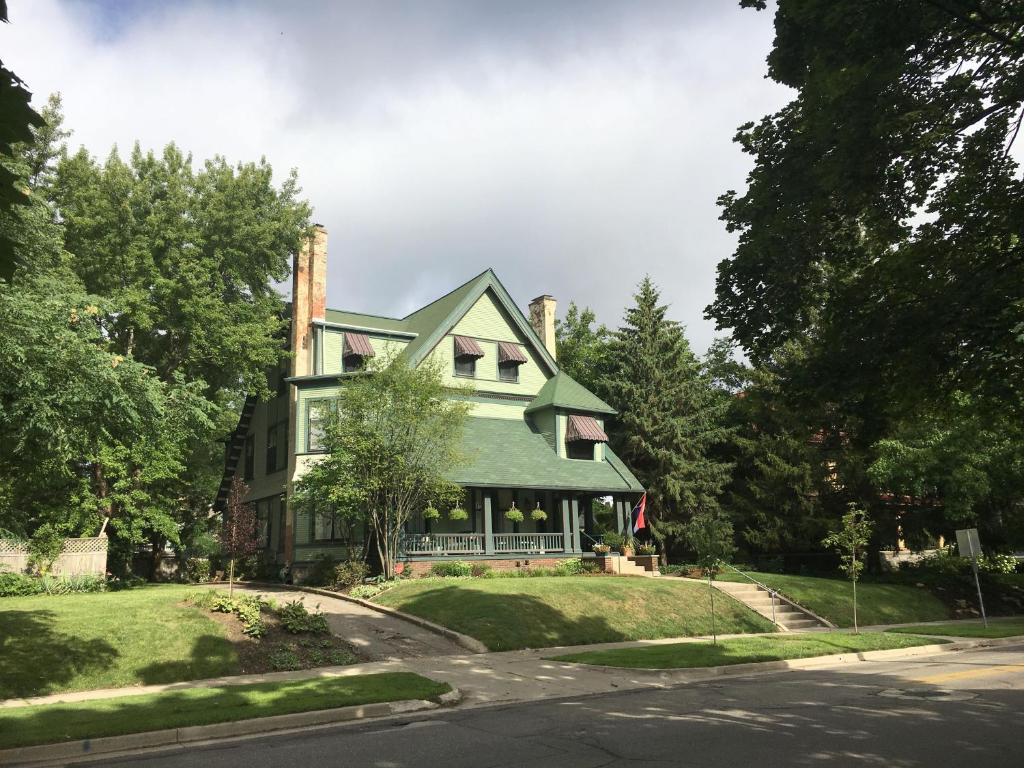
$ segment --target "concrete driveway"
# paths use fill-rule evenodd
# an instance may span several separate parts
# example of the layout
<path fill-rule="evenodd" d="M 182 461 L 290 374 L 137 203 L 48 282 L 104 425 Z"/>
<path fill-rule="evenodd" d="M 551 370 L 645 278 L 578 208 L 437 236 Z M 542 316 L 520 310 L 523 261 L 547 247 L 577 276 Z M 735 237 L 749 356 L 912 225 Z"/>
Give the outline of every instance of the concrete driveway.
<path fill-rule="evenodd" d="M 426 657 L 465 655 L 466 650 L 450 640 L 406 621 L 381 613 L 346 600 L 279 587 L 261 586 L 236 586 L 234 591 L 252 594 L 262 594 L 280 603 L 299 599 L 310 611 L 317 609 L 324 612 L 331 631 L 351 644 L 366 661 L 387 661 Z"/>

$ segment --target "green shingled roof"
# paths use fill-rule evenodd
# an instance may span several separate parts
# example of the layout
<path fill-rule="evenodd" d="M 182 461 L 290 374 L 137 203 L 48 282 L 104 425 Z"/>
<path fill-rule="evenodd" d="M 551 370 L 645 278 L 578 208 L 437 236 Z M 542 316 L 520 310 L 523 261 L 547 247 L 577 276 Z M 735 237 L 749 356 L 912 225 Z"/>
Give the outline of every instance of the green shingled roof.
<path fill-rule="evenodd" d="M 598 492 L 639 492 L 644 489 L 639 482 L 611 450 L 605 446 L 605 461 L 586 461 L 561 458 L 555 454 L 543 434 L 533 429 L 527 421 L 519 419 L 468 418 L 463 437 L 464 449 L 469 457 L 469 463 L 449 474 L 451 480 L 462 485 L 473 486 L 521 487 Z"/>
<path fill-rule="evenodd" d="M 387 331 L 416 333 L 410 330 L 406 321 L 402 319 L 331 309 L 327 309 L 325 314 L 327 322 L 348 326 Z"/>
<path fill-rule="evenodd" d="M 526 413 L 531 413 L 549 407 L 557 407 L 594 413 L 613 414 L 617 412 L 610 406 L 573 379 L 561 370 L 547 381 L 526 409 Z"/>

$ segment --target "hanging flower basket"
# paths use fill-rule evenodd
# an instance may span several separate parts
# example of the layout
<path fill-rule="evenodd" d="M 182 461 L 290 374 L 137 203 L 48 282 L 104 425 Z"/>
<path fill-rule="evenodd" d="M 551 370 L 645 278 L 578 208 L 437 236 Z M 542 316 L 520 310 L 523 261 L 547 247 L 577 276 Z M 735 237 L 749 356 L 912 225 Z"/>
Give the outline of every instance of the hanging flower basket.
<path fill-rule="evenodd" d="M 461 507 L 457 507 L 450 509 L 447 516 L 450 521 L 463 521 L 468 519 L 468 514 L 467 510 Z"/>
<path fill-rule="evenodd" d="M 507 520 L 514 523 L 519 523 L 523 522 L 524 518 L 522 511 L 513 506 L 513 507 L 507 510 L 504 515 Z"/>
<path fill-rule="evenodd" d="M 424 509 L 423 514 L 423 518 L 426 520 L 435 520 L 440 518 L 440 511 L 431 505 Z"/>
<path fill-rule="evenodd" d="M 547 513 L 542 509 L 538 507 L 530 512 L 530 516 L 532 520 L 537 521 L 547 521 Z"/>

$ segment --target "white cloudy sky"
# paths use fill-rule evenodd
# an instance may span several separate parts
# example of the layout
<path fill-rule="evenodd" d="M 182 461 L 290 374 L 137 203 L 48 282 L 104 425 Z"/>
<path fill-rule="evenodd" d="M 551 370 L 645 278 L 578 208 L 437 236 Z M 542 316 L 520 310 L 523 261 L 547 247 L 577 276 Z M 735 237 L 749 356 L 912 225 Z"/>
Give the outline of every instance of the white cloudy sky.
<path fill-rule="evenodd" d="M 740 10 L 733 0 L 603 0 L 488 2 L 481 0 L 365 0 L 361 2 L 189 2 L 9 0 L 10 23 L 0 30 L 0 56 L 26 81 L 40 103 L 50 91 L 61 91 L 73 141 L 104 157 L 113 144 L 158 149 L 172 140 L 201 159 L 219 152 L 233 161 L 266 157 L 280 173 L 294 166 L 316 216 L 330 231 L 329 306 L 401 316 L 491 265 L 521 305 L 542 292 L 556 296 L 562 313 L 570 300 L 593 306 L 603 322 L 616 325 L 636 283 L 648 272 L 700 351 L 715 333 L 702 312 L 713 296 L 716 263 L 731 252 L 733 240 L 718 220 L 717 195 L 742 184 L 750 162 L 731 141 L 737 125 L 779 108 L 789 94 L 763 77 L 773 32 L 770 13 Z"/>

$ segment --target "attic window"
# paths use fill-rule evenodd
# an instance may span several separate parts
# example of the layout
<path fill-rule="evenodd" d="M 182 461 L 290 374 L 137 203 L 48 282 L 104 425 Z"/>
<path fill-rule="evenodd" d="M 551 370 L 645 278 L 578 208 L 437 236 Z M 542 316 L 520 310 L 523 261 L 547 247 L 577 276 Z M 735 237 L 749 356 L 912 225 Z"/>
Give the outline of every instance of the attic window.
<path fill-rule="evenodd" d="M 519 345 L 511 342 L 498 342 L 498 364 L 499 380 L 509 382 L 519 382 L 519 366 L 529 360 Z"/>
<path fill-rule="evenodd" d="M 362 370 L 366 360 L 376 355 L 367 335 L 353 332 L 345 332 L 342 359 L 342 372 L 352 372 Z"/>
<path fill-rule="evenodd" d="M 478 343 L 472 338 L 461 336 L 453 336 L 454 346 L 455 375 L 465 377 L 475 377 L 476 369 L 476 360 L 484 356 L 484 352 Z"/>

